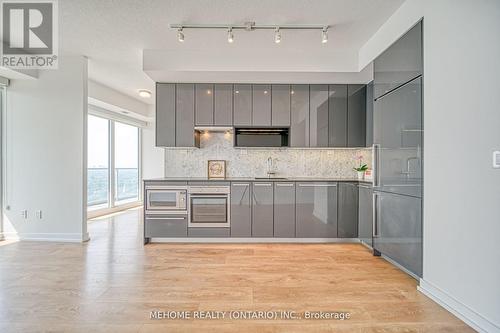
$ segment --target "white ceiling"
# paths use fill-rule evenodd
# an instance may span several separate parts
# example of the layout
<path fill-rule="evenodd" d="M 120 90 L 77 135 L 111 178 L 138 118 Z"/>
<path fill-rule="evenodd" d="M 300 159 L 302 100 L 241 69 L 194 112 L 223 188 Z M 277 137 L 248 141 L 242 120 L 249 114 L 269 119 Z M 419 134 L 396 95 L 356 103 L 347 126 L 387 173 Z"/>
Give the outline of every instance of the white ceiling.
<path fill-rule="evenodd" d="M 137 96 L 137 89 L 154 90 L 154 82 L 143 70 L 143 52 L 164 52 L 163 62 L 150 70 L 162 71 L 158 76 L 164 81 L 202 81 L 218 77 L 213 73 L 233 72 L 233 77 L 239 77 L 250 71 L 269 73 L 269 78 L 274 77 L 277 72 L 286 73 L 286 80 L 294 80 L 290 73 L 299 72 L 299 77 L 307 77 L 306 73 L 317 74 L 323 72 L 358 72 L 358 51 L 398 7 L 402 4 L 404 0 L 184 0 L 84 0 L 59 0 L 60 20 L 60 54 L 83 54 L 89 57 L 89 78 L 152 105 L 154 98 L 144 100 Z M 281 44 L 273 43 L 273 31 L 235 32 L 235 42 L 228 45 L 225 31 L 185 31 L 186 41 L 180 44 L 176 38 L 176 31 L 169 28 L 170 23 L 241 23 L 247 21 L 254 21 L 259 24 L 316 24 L 333 26 L 329 32 L 329 43 L 320 44 L 320 33 L 316 31 L 282 31 L 283 39 Z M 261 75 L 262 80 L 266 80 L 266 75 Z"/>

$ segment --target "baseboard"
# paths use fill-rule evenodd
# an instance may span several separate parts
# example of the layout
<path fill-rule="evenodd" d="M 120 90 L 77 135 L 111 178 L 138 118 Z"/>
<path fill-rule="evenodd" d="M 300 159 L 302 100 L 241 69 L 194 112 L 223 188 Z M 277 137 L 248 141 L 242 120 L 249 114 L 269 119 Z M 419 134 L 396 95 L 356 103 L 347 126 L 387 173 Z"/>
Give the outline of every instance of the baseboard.
<path fill-rule="evenodd" d="M 31 241 L 39 241 L 62 242 L 76 242 L 80 243 L 84 241 L 84 238 L 81 233 L 35 233 L 21 234 L 14 232 L 4 233 L 5 240 Z"/>
<path fill-rule="evenodd" d="M 431 283 L 420 278 L 420 284 L 417 289 L 430 298 L 450 312 L 460 319 L 475 330 L 479 332 L 490 333 L 500 333 L 500 326 L 492 322 L 473 310 L 471 308 L 452 297 L 442 290 Z"/>
<path fill-rule="evenodd" d="M 242 238 L 220 237 L 212 237 L 214 238 L 206 237 L 184 237 L 182 238 L 151 238 L 151 243 L 359 243 L 360 241 L 356 238 Z"/>

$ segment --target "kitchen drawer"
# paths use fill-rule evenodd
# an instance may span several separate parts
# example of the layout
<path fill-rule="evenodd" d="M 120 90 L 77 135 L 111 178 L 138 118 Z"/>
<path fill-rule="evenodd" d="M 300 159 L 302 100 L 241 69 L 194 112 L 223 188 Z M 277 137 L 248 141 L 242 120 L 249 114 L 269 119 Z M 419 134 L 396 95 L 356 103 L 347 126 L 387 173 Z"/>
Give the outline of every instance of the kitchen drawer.
<path fill-rule="evenodd" d="M 146 216 L 145 221 L 145 238 L 162 237 L 187 237 L 187 227 L 188 223 L 187 219 L 187 215 L 169 215 L 165 214 L 165 215 L 150 216 Z"/>
<path fill-rule="evenodd" d="M 191 237 L 229 237 L 230 235 L 230 228 L 212 228 L 208 227 L 204 228 L 200 228 L 196 227 L 198 228 L 188 228 L 188 236 Z"/>
<path fill-rule="evenodd" d="M 229 186 L 230 184 L 230 182 L 222 180 L 211 180 L 209 181 L 190 181 L 189 180 L 188 185 L 193 186 Z"/>

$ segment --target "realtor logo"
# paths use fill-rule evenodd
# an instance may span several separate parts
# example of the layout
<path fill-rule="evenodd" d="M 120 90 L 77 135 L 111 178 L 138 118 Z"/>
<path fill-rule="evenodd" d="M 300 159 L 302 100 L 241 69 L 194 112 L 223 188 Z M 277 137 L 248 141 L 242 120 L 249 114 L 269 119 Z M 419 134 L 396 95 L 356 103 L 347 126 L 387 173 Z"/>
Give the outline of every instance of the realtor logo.
<path fill-rule="evenodd" d="M 27 1 L 11 0 L 1 0 L 1 13 L 2 21 L 1 28 L 2 44 L 1 65 L 6 67 L 28 69 L 53 69 L 57 68 L 57 0 L 31 0 Z"/>

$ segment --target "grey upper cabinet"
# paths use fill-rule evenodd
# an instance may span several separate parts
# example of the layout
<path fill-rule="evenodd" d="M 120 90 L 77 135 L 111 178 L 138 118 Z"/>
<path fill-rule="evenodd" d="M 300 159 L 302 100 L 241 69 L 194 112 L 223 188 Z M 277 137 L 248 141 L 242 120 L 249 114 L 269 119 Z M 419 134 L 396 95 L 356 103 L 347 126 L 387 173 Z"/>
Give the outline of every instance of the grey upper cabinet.
<path fill-rule="evenodd" d="M 234 103 L 233 120 L 234 126 L 252 126 L 252 85 L 248 84 L 234 84 Z"/>
<path fill-rule="evenodd" d="M 232 182 L 231 187 L 231 237 L 252 237 L 251 203 L 251 183 L 247 182 Z"/>
<path fill-rule="evenodd" d="M 366 147 L 370 147 L 373 145 L 373 141 L 374 111 L 374 99 L 373 92 L 374 86 L 372 80 L 366 87 Z"/>
<path fill-rule="evenodd" d="M 252 190 L 252 237 L 273 237 L 273 187 L 273 182 L 254 182 Z"/>
<path fill-rule="evenodd" d="M 378 57 L 374 60 L 374 97 L 377 98 L 404 83 L 409 81 L 422 74 L 423 69 L 422 60 L 422 24 L 421 21 L 391 46 Z"/>
<path fill-rule="evenodd" d="M 310 85 L 310 147 L 329 147 L 329 92 L 328 85 Z"/>
<path fill-rule="evenodd" d="M 338 185 L 338 237 L 345 238 L 358 238 L 358 187 L 356 183 L 340 182 Z"/>
<path fill-rule="evenodd" d="M 348 85 L 348 112 L 347 147 L 366 147 L 366 85 Z"/>
<path fill-rule="evenodd" d="M 301 238 L 333 238 L 337 237 L 337 184 L 330 182 L 303 182 L 297 183 L 296 196 L 296 237 Z"/>
<path fill-rule="evenodd" d="M 291 85 L 291 115 L 290 138 L 290 147 L 309 147 L 309 97 L 309 85 Z"/>
<path fill-rule="evenodd" d="M 271 85 L 253 85 L 252 104 L 252 126 L 271 126 Z"/>
<path fill-rule="evenodd" d="M 194 127 L 195 113 L 194 109 L 195 99 L 195 91 L 194 84 L 177 84 L 176 87 L 177 91 L 176 96 L 176 147 L 195 147 L 200 145 L 195 134 Z"/>
<path fill-rule="evenodd" d="M 176 118 L 175 114 L 176 100 L 175 84 L 157 83 L 156 88 L 156 146 L 161 147 L 175 147 L 175 130 Z"/>
<path fill-rule="evenodd" d="M 373 220 L 373 193 L 372 186 L 368 184 L 358 184 L 359 191 L 358 208 L 358 236 L 361 241 L 367 245 L 372 246 Z"/>
<path fill-rule="evenodd" d="M 295 183 L 291 182 L 275 182 L 274 187 L 274 237 L 292 238 L 295 237 Z"/>
<path fill-rule="evenodd" d="M 195 84 L 195 126 L 210 126 L 214 124 L 214 88 L 213 84 Z"/>
<path fill-rule="evenodd" d="M 374 191 L 375 211 L 375 228 L 373 242 L 373 247 L 399 264 L 414 274 L 420 277 L 422 276 L 422 223 L 421 214 L 422 210 L 420 198 L 384 192 L 380 192 Z"/>
<path fill-rule="evenodd" d="M 215 84 L 214 88 L 215 92 L 214 97 L 215 100 L 214 105 L 214 126 L 232 126 L 233 122 L 233 84 Z"/>
<path fill-rule="evenodd" d="M 329 125 L 329 147 L 347 147 L 347 85 L 329 85 L 329 117 L 328 121 Z"/>
<path fill-rule="evenodd" d="M 272 85 L 272 91 L 271 124 L 272 126 L 289 127 L 290 125 L 290 85 Z"/>

